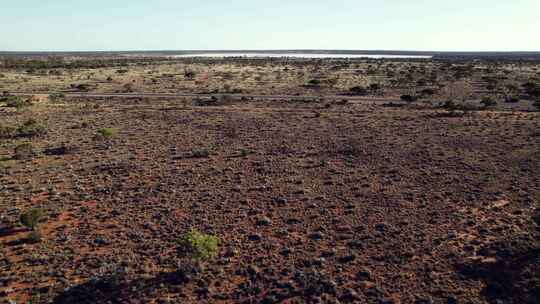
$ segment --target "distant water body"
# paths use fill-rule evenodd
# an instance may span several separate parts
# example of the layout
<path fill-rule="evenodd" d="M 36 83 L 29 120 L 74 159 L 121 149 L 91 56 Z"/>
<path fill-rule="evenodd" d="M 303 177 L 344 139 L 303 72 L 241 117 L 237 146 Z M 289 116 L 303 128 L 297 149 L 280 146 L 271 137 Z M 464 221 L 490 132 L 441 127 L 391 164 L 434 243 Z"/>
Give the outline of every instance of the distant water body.
<path fill-rule="evenodd" d="M 203 57 L 218 58 L 235 57 L 258 58 L 303 58 L 310 59 L 308 58 L 319 59 L 347 59 L 362 58 L 381 59 L 385 58 L 392 59 L 429 59 L 433 56 L 407 55 L 399 55 L 365 54 L 337 54 L 327 53 L 323 54 L 307 53 L 265 53 L 247 52 L 245 53 L 198 53 L 177 55 L 173 55 L 174 58 L 186 58 Z"/>

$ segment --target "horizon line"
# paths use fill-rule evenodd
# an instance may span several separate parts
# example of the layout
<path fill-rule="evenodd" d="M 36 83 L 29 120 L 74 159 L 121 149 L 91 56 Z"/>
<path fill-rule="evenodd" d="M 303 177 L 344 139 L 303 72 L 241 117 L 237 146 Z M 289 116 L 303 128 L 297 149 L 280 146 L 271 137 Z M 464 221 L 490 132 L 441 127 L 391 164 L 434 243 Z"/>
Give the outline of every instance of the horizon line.
<path fill-rule="evenodd" d="M 302 48 L 298 49 L 175 49 L 152 49 L 130 50 L 0 50 L 0 54 L 11 53 L 146 53 L 169 52 L 187 52 L 191 53 L 210 52 L 269 52 L 336 52 L 345 53 L 349 52 L 353 53 L 364 52 L 372 53 L 376 52 L 383 53 L 406 53 L 429 54 L 482 54 L 506 54 L 510 53 L 533 54 L 540 54 L 540 51 L 499 51 L 495 50 L 485 51 L 438 51 L 412 50 L 366 49 L 317 49 Z"/>

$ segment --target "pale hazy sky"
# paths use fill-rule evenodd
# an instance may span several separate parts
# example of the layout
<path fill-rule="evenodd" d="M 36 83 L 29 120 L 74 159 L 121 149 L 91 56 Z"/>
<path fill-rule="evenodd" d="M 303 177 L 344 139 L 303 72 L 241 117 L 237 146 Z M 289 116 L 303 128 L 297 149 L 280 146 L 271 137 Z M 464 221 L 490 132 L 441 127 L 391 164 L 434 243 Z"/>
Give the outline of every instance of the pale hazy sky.
<path fill-rule="evenodd" d="M 352 49 L 482 51 L 540 51 L 540 0 L 315 0 L 193 0 L 189 1 L 177 0 L 22 0 L 13 1 L 0 0 L 0 51 L 84 50 L 247 49 Z"/>

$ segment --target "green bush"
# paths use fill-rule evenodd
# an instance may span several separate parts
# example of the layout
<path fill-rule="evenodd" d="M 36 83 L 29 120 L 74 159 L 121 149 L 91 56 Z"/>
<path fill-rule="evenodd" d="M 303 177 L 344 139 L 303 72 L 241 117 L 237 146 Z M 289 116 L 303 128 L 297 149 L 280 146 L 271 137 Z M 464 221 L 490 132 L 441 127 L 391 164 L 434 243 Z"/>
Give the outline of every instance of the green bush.
<path fill-rule="evenodd" d="M 251 152 L 250 150 L 243 148 L 241 149 L 240 150 L 240 155 L 241 157 L 245 157 L 249 155 Z"/>
<path fill-rule="evenodd" d="M 310 80 L 307 84 L 307 86 L 314 87 L 319 87 L 321 85 L 321 81 L 317 79 L 314 79 Z"/>
<path fill-rule="evenodd" d="M 29 119 L 21 126 L 17 129 L 17 135 L 23 137 L 37 137 L 45 135 L 47 132 L 46 128 L 33 119 Z"/>
<path fill-rule="evenodd" d="M 485 97 L 481 100 L 481 104 L 485 107 L 492 107 L 496 105 L 497 105 L 497 103 L 493 98 L 489 97 Z"/>
<path fill-rule="evenodd" d="M 190 70 L 186 70 L 184 73 L 184 77 L 187 79 L 192 80 L 196 77 L 196 73 L 194 71 Z"/>
<path fill-rule="evenodd" d="M 211 148 L 206 147 L 204 148 L 196 148 L 192 149 L 191 156 L 194 158 L 206 158 L 210 156 L 211 154 Z"/>
<path fill-rule="evenodd" d="M 118 132 L 118 130 L 114 128 L 102 128 L 97 131 L 98 135 L 98 137 L 105 139 L 111 138 L 111 137 L 115 136 Z"/>
<path fill-rule="evenodd" d="M 220 241 L 218 237 L 211 235 L 202 233 L 196 230 L 192 230 L 187 233 L 181 241 L 182 248 L 184 252 L 188 254 L 191 258 L 198 261 L 205 260 L 215 257 L 219 252 L 219 245 Z"/>
<path fill-rule="evenodd" d="M 91 87 L 89 84 L 84 84 L 84 83 L 82 84 L 71 84 L 70 86 L 74 89 L 78 90 L 79 91 L 86 92 L 90 91 Z"/>
<path fill-rule="evenodd" d="M 6 106 L 6 107 L 17 108 L 15 109 L 20 109 L 24 107 L 31 106 L 32 104 L 30 100 L 29 99 L 25 99 L 20 96 L 9 96 L 1 99 L 0 101 L 5 102 Z"/>
<path fill-rule="evenodd" d="M 22 214 L 21 213 L 20 220 L 21 224 L 33 231 L 36 231 L 37 225 L 38 227 L 39 222 L 43 217 L 44 216 L 44 212 L 40 209 L 31 209 L 26 212 Z"/>
<path fill-rule="evenodd" d="M 55 102 L 59 101 L 61 99 L 65 98 L 65 94 L 63 93 L 54 93 L 49 95 L 49 100 Z"/>
<path fill-rule="evenodd" d="M 411 95 L 407 94 L 405 95 L 403 95 L 399 98 L 403 101 L 410 103 L 414 102 L 418 100 L 418 97 L 416 96 Z"/>
<path fill-rule="evenodd" d="M 0 139 L 6 139 L 11 138 L 16 136 L 17 132 L 16 128 L 8 126 L 4 126 L 0 125 Z"/>
<path fill-rule="evenodd" d="M 351 94 L 356 95 L 363 96 L 368 94 L 368 90 L 365 88 L 361 86 L 357 86 L 350 88 L 349 91 Z"/>
<path fill-rule="evenodd" d="M 33 244 L 41 242 L 41 240 L 42 236 L 40 232 L 36 231 L 31 231 L 28 236 L 28 243 Z"/>
<path fill-rule="evenodd" d="M 31 143 L 24 143 L 17 146 L 14 151 L 14 159 L 19 160 L 26 160 L 31 159 L 37 155 L 37 153 Z"/>

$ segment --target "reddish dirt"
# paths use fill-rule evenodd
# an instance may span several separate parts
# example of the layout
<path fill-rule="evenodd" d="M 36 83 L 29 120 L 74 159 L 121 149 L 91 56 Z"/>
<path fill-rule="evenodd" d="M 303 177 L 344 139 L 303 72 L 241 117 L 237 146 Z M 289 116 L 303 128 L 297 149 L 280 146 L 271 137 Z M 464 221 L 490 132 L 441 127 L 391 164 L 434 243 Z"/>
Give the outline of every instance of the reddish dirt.
<path fill-rule="evenodd" d="M 3 231 L 0 235 L 0 296 L 20 303 L 32 298 L 35 302 L 74 303 L 308 303 L 351 303 L 535 303 L 539 294 L 538 279 L 539 239 L 533 216 L 540 200 L 540 135 L 539 113 L 479 112 L 453 118 L 438 110 L 388 107 L 368 104 L 327 105 L 315 102 L 235 102 L 213 106 L 184 106 L 180 101 L 110 100 L 97 102 L 72 100 L 62 107 L 45 107 L 15 114 L 6 110 L 0 113 L 4 121 L 17 125 L 31 116 L 48 127 L 48 134 L 31 142 L 43 152 L 63 145 L 69 149 L 62 155 L 43 154 L 31 161 L 8 160 L 2 172 Z M 220 254 L 215 259 L 204 262 L 200 273 L 192 273 L 178 254 L 179 241 L 192 227 L 221 238 Z M 39 228 L 45 239 L 39 244 L 26 244 L 17 219 L 23 210 L 38 206 L 48 214 Z M 115 127 L 119 133 L 107 140 L 95 140 L 98 128 Z M 0 152 L 9 157 L 20 139 L 5 140 Z M 192 150 L 206 148 L 211 152 L 208 157 L 192 158 Z"/>

